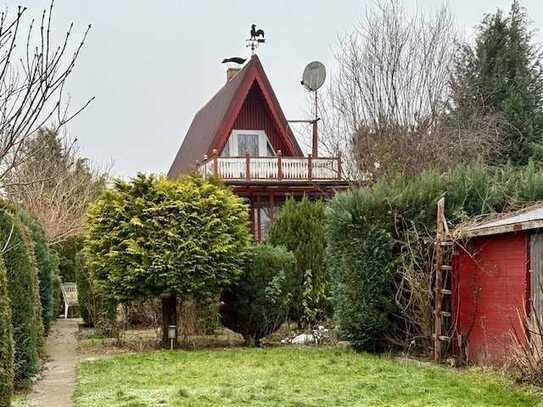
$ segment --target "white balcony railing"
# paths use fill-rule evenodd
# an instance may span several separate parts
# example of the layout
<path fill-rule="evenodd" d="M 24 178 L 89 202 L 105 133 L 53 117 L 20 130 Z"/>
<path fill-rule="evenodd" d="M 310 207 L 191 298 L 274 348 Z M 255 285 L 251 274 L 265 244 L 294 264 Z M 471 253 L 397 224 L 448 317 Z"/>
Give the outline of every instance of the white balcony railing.
<path fill-rule="evenodd" d="M 341 160 L 336 158 L 288 157 L 277 156 L 273 157 L 215 157 L 205 160 L 198 166 L 198 170 L 203 177 L 214 176 L 227 181 L 308 181 L 341 181 Z"/>

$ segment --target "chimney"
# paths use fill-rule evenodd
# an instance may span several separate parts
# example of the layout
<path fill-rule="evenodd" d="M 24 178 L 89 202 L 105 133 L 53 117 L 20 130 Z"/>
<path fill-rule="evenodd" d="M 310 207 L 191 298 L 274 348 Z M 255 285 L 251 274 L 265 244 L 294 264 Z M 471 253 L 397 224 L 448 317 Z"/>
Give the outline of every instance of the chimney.
<path fill-rule="evenodd" d="M 234 78 L 239 72 L 240 72 L 241 68 L 233 68 L 231 67 L 227 69 L 227 82 Z"/>

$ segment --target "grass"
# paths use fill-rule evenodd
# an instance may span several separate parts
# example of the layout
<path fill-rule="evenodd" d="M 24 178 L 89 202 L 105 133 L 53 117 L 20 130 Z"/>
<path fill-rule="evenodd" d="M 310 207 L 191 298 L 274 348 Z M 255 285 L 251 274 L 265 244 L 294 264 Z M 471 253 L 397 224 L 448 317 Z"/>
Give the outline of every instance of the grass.
<path fill-rule="evenodd" d="M 25 394 L 16 394 L 12 399 L 11 407 L 28 407 L 28 400 Z"/>
<path fill-rule="evenodd" d="M 286 347 L 265 349 L 232 349 L 220 351 L 166 351 L 122 356 L 81 363 L 79 373 L 79 382 L 75 396 L 75 407 L 213 406 L 484 406 L 537 406 L 541 399 L 541 394 L 514 386 L 504 378 L 479 371 L 459 371 L 414 361 L 401 361 L 364 354 L 357 354 L 349 350 L 325 348 L 301 348 Z"/>

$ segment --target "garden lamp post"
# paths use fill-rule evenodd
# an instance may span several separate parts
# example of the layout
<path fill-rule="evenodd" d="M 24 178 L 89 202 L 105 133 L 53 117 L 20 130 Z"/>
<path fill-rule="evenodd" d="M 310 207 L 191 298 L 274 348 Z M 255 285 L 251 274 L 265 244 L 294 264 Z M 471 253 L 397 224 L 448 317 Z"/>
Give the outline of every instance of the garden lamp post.
<path fill-rule="evenodd" d="M 172 351 L 174 348 L 174 344 L 177 338 L 177 329 L 176 325 L 169 325 L 168 328 L 168 338 L 170 341 L 170 345 Z"/>

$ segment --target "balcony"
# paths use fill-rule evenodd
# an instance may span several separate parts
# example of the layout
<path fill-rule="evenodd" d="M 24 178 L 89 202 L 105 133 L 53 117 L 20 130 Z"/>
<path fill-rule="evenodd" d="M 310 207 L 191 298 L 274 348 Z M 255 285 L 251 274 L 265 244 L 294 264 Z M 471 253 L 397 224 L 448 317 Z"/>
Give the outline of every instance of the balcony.
<path fill-rule="evenodd" d="M 220 157 L 216 156 L 206 159 L 198 165 L 197 170 L 204 178 L 211 176 L 220 178 L 226 182 L 241 183 L 305 183 L 309 182 L 316 183 L 329 183 L 342 182 L 341 158 L 314 158 L 310 156 L 304 157 L 285 157 L 281 156 L 265 157 L 252 157 L 248 156 L 242 157 Z"/>

